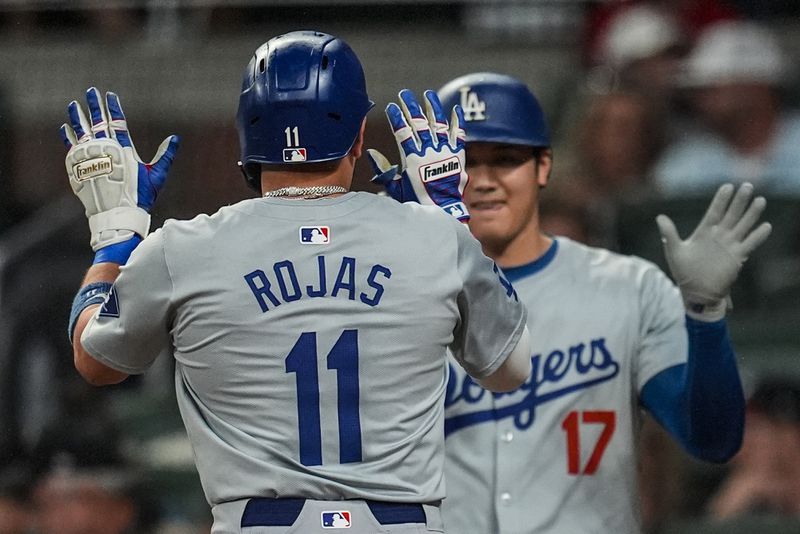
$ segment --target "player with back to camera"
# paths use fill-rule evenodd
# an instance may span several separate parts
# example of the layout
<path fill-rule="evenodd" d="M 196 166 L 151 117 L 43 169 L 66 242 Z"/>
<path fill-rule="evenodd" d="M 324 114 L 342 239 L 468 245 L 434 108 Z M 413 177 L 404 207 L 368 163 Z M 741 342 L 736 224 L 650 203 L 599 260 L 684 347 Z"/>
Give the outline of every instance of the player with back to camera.
<path fill-rule="evenodd" d="M 531 371 L 525 309 L 462 222 L 444 212 L 460 206 L 465 183 L 463 117 L 454 112 L 450 126 L 437 108 L 442 124 L 437 143 L 420 146 L 420 163 L 451 158 L 460 170 L 414 186 L 427 206 L 405 206 L 371 193 L 349 192 L 354 166 L 362 152 L 365 118 L 373 103 L 368 99 L 362 67 L 352 49 L 339 38 L 305 30 L 276 37 L 258 48 L 245 71 L 237 120 L 245 178 L 262 195 L 187 221 L 170 221 L 147 237 L 150 209 L 176 152 L 177 138 L 167 138 L 151 165 L 143 165 L 133 148 L 117 96 L 109 92 L 104 102 L 96 88 L 87 91 L 89 119 L 75 101 L 68 106 L 70 121 L 62 127 L 71 185 L 87 209 L 96 257 L 75 300 L 70 322 L 76 368 L 91 384 L 111 384 L 145 371 L 157 356 L 175 357 L 177 398 L 214 520 L 213 533 L 328 532 L 328 528 L 348 528 L 353 534 L 441 532 L 440 500 L 444 497 L 444 398 L 448 373 L 447 348 L 474 378 L 492 391 L 516 389 Z"/>
<path fill-rule="evenodd" d="M 767 237 L 772 227 L 765 222 L 752 231 L 766 204 L 761 196 L 751 201 L 753 186 L 721 186 L 692 236 L 681 241 L 670 219 L 661 214 L 657 219 L 667 259 L 678 288 L 653 263 L 582 245 L 566 238 L 546 235 L 540 230 L 538 216 L 539 191 L 547 185 L 553 161 L 549 131 L 537 99 L 522 82 L 506 75 L 478 72 L 449 81 L 439 92 L 443 105 L 462 104 L 466 121 L 468 182 L 464 198 L 471 215 L 470 228 L 488 256 L 496 261 L 536 320 L 529 323 L 532 341 L 532 374 L 523 386 L 511 393 L 490 393 L 452 364 L 446 397 L 446 497 L 442 508 L 447 530 L 464 534 L 535 534 L 634 533 L 640 528 L 636 482 L 637 438 L 643 407 L 695 458 L 724 463 L 738 450 L 742 439 L 744 398 L 725 320 L 726 298 L 743 262 Z M 398 174 L 381 154 L 370 151 L 377 178 L 397 200 L 409 201 L 406 174 Z M 397 122 L 389 120 L 397 134 Z"/>

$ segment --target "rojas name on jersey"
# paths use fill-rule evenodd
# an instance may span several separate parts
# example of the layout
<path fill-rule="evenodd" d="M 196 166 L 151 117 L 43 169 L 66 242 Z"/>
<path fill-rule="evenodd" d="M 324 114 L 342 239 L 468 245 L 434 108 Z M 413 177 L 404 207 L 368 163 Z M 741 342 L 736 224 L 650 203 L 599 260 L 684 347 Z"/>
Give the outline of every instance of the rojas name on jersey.
<path fill-rule="evenodd" d="M 266 312 L 271 308 L 306 297 L 313 298 L 330 296 L 359 301 L 373 307 L 378 305 L 384 293 L 384 283 L 391 278 L 392 273 L 389 268 L 379 264 L 372 265 L 364 280 L 356 280 L 356 258 L 345 256 L 339 259 L 329 260 L 323 255 L 318 255 L 313 271 L 317 274 L 310 280 L 300 280 L 293 262 L 288 259 L 274 263 L 271 269 L 266 270 L 258 269 L 244 275 L 244 279 L 262 312 Z"/>
<path fill-rule="evenodd" d="M 445 429 L 446 435 L 462 428 L 489 421 L 512 417 L 516 428 L 523 429 L 530 427 L 535 421 L 536 409 L 540 405 L 577 391 L 591 387 L 614 378 L 618 374 L 620 366 L 606 346 L 606 339 L 602 337 L 573 345 L 564 350 L 556 349 L 546 354 L 533 354 L 531 377 L 517 390 L 507 393 L 492 393 L 484 389 L 468 375 L 456 373 L 451 363 L 445 401 L 446 412 Z M 487 402 L 491 398 L 497 402 Z"/>

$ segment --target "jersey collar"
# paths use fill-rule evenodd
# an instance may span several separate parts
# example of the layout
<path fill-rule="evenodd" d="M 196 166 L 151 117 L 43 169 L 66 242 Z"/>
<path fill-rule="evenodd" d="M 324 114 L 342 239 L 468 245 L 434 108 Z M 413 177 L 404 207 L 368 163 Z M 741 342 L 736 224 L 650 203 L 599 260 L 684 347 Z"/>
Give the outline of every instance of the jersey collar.
<path fill-rule="evenodd" d="M 552 243 L 544 255 L 529 263 L 514 267 L 506 268 L 502 268 L 502 270 L 508 280 L 512 283 L 514 283 L 524 278 L 532 275 L 540 271 L 550 264 L 555 257 L 558 249 L 558 240 L 553 237 Z"/>

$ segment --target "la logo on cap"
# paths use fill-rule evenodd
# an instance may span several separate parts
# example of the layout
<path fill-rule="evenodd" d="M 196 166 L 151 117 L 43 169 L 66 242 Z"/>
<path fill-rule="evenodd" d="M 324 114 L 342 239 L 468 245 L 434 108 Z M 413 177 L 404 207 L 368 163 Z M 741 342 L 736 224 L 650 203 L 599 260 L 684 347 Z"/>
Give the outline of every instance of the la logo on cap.
<path fill-rule="evenodd" d="M 466 86 L 459 89 L 461 96 L 461 104 L 464 114 L 464 120 L 469 121 L 484 120 L 486 119 L 485 114 L 486 106 L 485 102 L 481 100 L 476 92 L 472 91 L 470 86 Z"/>

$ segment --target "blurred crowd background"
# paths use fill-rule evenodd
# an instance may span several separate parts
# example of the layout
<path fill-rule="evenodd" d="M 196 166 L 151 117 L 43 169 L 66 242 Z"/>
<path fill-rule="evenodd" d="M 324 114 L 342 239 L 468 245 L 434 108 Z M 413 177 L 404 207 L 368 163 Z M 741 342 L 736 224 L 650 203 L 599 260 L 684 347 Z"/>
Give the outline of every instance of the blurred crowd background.
<path fill-rule="evenodd" d="M 468 72 L 487 70 L 515 75 L 530 85 L 542 101 L 554 134 L 555 172 L 543 198 L 542 217 L 546 230 L 664 264 L 654 216 L 668 212 L 684 233 L 694 227 L 718 183 L 750 181 L 769 199 L 766 218 L 774 224 L 773 236 L 746 265 L 734 291 L 730 327 L 749 400 L 744 447 L 726 467 L 691 462 L 650 420 L 643 427 L 640 464 L 643 520 L 647 534 L 800 532 L 800 114 L 800 2 L 789 0 L 681 0 L 621 1 L 555 0 L 291 0 L 0 0 L 0 534 L 191 534 L 208 531 L 210 520 L 174 399 L 171 361 L 162 361 L 146 375 L 106 389 L 86 386 L 73 369 L 66 333 L 69 305 L 92 255 L 80 202 L 69 191 L 58 128 L 66 119 L 66 105 L 92 85 L 120 94 L 139 153 L 147 159 L 167 134 L 179 133 L 184 141 L 154 213 L 154 228 L 168 218 L 187 218 L 251 196 L 237 169 L 238 145 L 234 124 L 242 71 L 256 47 L 273 36 L 296 29 L 317 29 L 345 38 L 362 58 L 375 108 L 369 116 L 366 145 L 396 155 L 394 142 L 381 110 L 404 86 L 420 92 Z M 354 189 L 375 191 L 367 161 L 360 161 Z"/>

